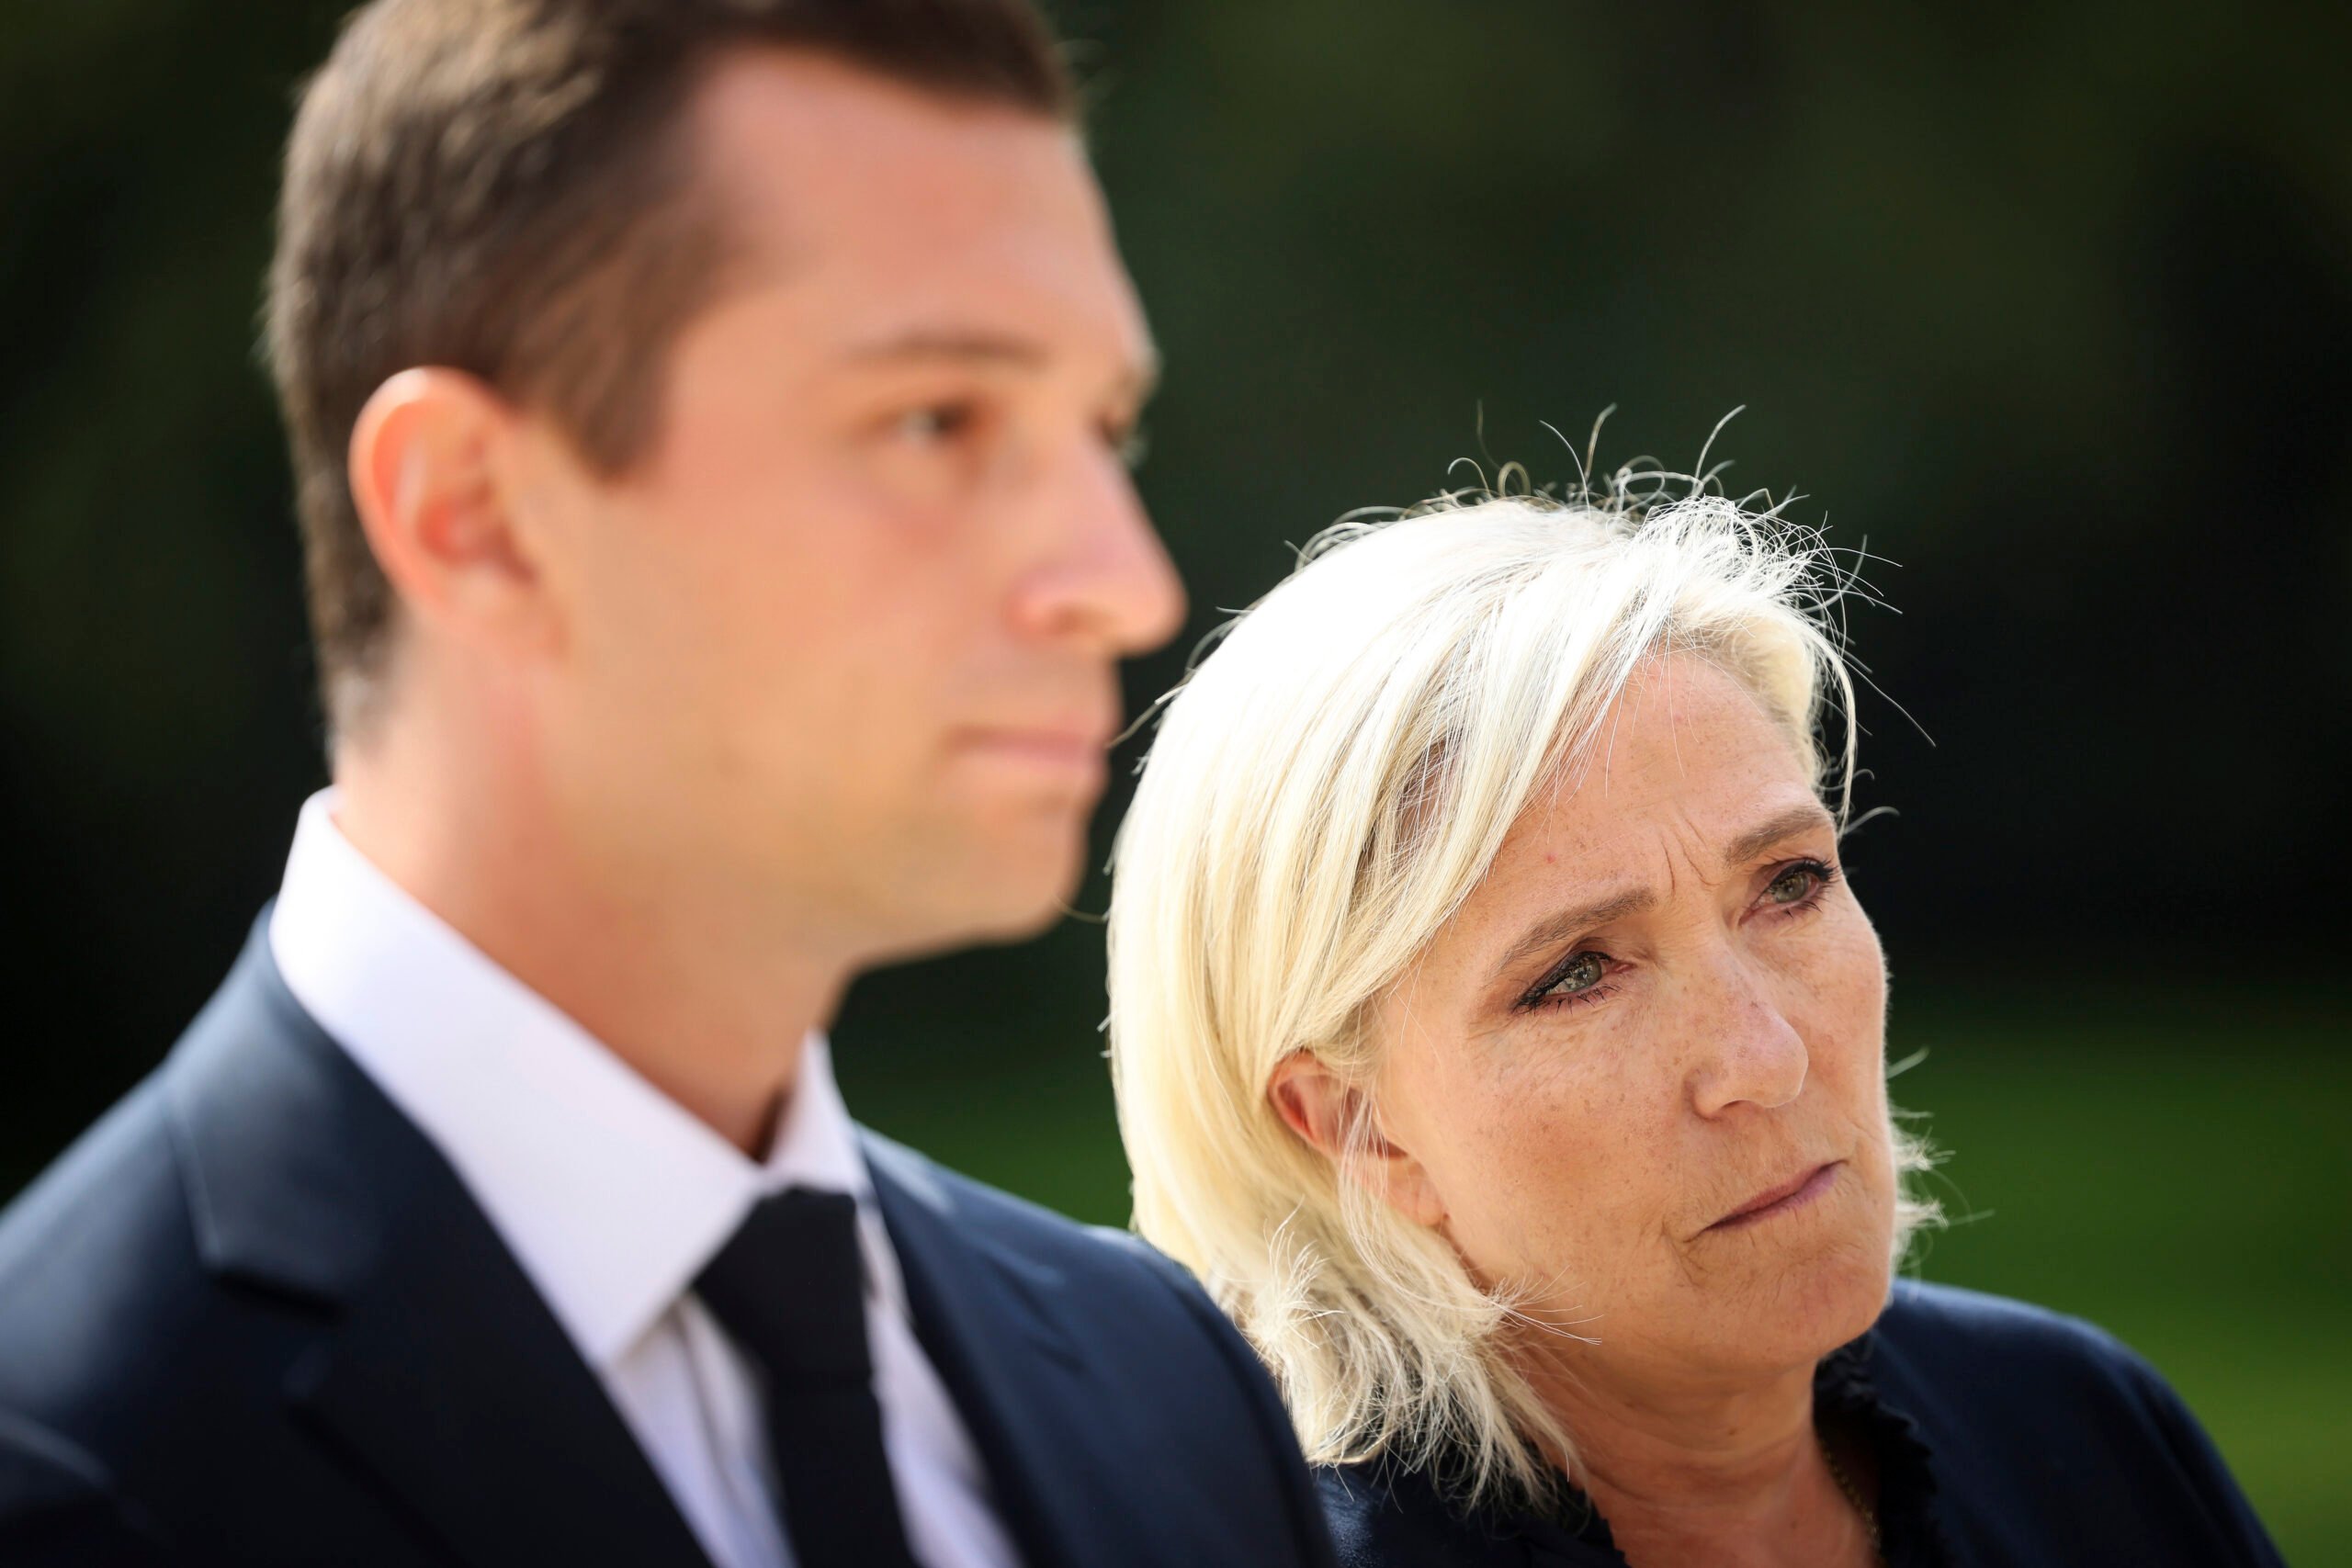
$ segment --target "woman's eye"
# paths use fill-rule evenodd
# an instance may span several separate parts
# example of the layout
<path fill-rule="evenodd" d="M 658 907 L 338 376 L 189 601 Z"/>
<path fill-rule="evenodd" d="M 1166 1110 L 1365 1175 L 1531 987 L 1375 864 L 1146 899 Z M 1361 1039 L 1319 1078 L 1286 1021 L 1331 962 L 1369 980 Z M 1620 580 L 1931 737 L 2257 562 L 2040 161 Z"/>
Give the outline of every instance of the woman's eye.
<path fill-rule="evenodd" d="M 1571 996 L 1589 990 L 1605 977 L 1606 964 L 1602 955 L 1596 952 L 1577 954 L 1546 988 L 1543 994 L 1548 997 Z"/>
<path fill-rule="evenodd" d="M 1808 861 L 1788 866 L 1768 885 L 1764 896 L 1767 902 L 1778 908 L 1787 908 L 1812 904 L 1839 874 L 1826 863 Z"/>

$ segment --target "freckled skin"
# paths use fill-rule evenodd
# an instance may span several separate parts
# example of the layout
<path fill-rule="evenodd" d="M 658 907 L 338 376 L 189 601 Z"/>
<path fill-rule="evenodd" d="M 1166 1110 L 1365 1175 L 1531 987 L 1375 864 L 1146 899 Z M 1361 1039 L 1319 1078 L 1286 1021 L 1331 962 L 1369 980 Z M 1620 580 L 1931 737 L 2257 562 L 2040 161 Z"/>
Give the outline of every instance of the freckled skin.
<path fill-rule="evenodd" d="M 1746 831 L 1814 799 L 1800 754 L 1781 726 L 1733 679 L 1680 655 L 1654 665 L 1631 686 L 1596 755 L 1532 806 L 1461 912 L 1375 1014 L 1388 1049 L 1377 1091 L 1394 1200 L 1413 1216 L 1440 1225 L 1480 1278 L 1517 1288 L 1532 1314 L 1600 1342 L 1554 1341 L 1542 1350 L 1586 1387 L 1668 1398 L 1802 1371 L 1873 1320 L 1889 1287 L 1896 1188 L 1883 1072 L 1885 972 L 1875 933 L 1845 882 L 1829 880 L 1804 909 L 1785 895 L 1815 883 L 1791 863 L 1838 863 L 1834 827 L 1826 813 L 1739 864 L 1723 863 L 1724 849 Z M 1553 945 L 1498 977 L 1497 965 L 1530 927 L 1546 916 L 1632 886 L 1655 890 L 1657 905 Z M 1573 951 L 1606 953 L 1609 969 L 1589 1002 L 1528 1010 L 1513 1005 Z M 1736 1229 L 1708 1229 L 1724 1216 L 1828 1160 L 1844 1162 L 1812 1202 Z"/>

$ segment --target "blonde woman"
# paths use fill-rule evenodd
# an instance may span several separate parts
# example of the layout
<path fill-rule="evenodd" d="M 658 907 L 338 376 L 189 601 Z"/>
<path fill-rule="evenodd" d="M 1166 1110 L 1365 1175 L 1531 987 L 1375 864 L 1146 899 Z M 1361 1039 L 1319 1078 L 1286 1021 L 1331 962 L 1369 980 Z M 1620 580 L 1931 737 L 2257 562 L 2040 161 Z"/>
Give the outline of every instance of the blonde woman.
<path fill-rule="evenodd" d="M 1112 1052 L 1140 1233 L 1196 1271 L 1277 1375 L 1349 1564 L 1651 1565 L 2273 1564 L 2278 1554 L 2195 1420 L 2153 1370 L 2099 1330 L 2026 1305 L 1892 1279 L 1907 1235 L 1933 1214 L 1904 1184 L 1923 1157 L 1891 1121 L 1883 1065 L 1886 973 L 1878 941 L 1838 863 L 1853 741 L 1847 671 L 1824 619 L 1838 584 L 1815 538 L 1704 494 L 1658 505 L 1516 497 L 1435 502 L 1384 524 L 1348 523 L 1317 539 L 1296 573 L 1240 620 L 1169 704 L 1118 845 L 1111 919 Z"/>

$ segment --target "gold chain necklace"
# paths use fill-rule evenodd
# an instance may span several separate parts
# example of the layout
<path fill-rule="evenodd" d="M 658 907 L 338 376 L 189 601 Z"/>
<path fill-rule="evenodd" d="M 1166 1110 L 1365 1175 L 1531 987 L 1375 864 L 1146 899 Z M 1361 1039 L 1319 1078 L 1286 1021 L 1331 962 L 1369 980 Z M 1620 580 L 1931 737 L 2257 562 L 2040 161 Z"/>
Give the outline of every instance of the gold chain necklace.
<path fill-rule="evenodd" d="M 1872 1556 L 1876 1561 L 1884 1562 L 1877 1511 L 1868 1504 L 1838 1459 L 1825 1437 L 1818 1437 L 1821 1451 L 1834 1483 L 1862 1520 Z"/>

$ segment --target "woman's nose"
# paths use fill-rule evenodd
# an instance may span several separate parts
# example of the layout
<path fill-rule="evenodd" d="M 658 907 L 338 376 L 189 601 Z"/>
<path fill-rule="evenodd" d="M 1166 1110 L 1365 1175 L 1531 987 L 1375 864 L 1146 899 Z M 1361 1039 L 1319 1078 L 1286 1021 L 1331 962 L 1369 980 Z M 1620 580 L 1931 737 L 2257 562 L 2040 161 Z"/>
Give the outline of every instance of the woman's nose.
<path fill-rule="evenodd" d="M 1778 1005 L 1763 977 L 1735 955 L 1725 955 L 1708 982 L 1712 998 L 1691 1076 L 1690 1090 L 1694 1107 L 1703 1116 L 1719 1118 L 1743 1104 L 1769 1110 L 1793 1102 L 1804 1089 L 1810 1060 L 1804 1038 Z"/>

